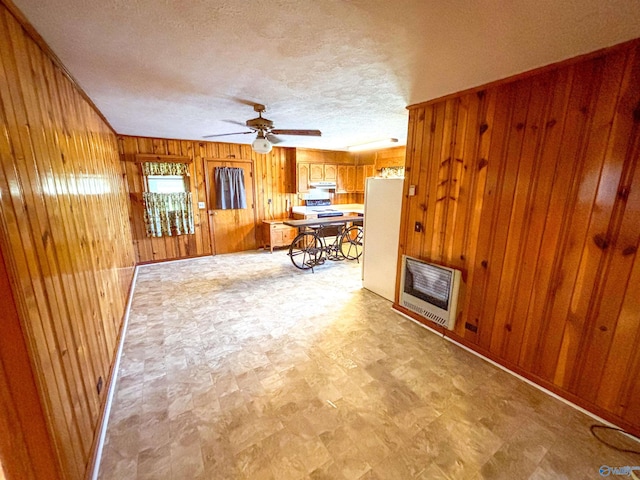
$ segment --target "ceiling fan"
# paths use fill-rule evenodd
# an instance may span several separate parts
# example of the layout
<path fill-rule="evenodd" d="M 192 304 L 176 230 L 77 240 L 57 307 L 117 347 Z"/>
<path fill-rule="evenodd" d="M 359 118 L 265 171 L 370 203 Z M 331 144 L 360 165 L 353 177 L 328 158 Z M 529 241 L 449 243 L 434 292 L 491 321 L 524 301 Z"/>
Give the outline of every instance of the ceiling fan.
<path fill-rule="evenodd" d="M 255 152 L 265 154 L 270 152 L 273 144 L 280 143 L 282 140 L 275 135 L 321 136 L 321 130 L 277 129 L 273 129 L 273 121 L 266 118 L 262 117 L 262 113 L 266 111 L 266 107 L 261 104 L 255 104 L 253 107 L 259 116 L 253 119 L 247 120 L 245 124 L 238 122 L 232 122 L 240 125 L 244 125 L 252 130 L 248 131 L 221 134 L 207 135 L 202 138 L 210 138 L 233 135 L 257 133 L 257 137 L 252 143 L 252 147 Z"/>

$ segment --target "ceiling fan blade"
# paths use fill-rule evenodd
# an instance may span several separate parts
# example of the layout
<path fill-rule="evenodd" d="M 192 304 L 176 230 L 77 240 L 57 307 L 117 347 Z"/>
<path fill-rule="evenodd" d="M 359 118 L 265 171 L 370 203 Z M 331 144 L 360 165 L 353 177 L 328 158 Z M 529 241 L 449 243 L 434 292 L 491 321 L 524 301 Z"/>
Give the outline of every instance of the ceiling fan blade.
<path fill-rule="evenodd" d="M 230 96 L 226 98 L 229 98 L 235 102 L 238 103 L 248 106 L 254 107 L 255 105 L 259 105 L 257 102 L 244 98 L 234 96 Z"/>
<path fill-rule="evenodd" d="M 270 143 L 275 144 L 281 143 L 284 140 L 280 139 L 271 133 L 269 133 L 265 135 L 267 139 Z"/>
<path fill-rule="evenodd" d="M 228 120 L 227 121 L 226 119 L 221 121 L 225 121 L 223 122 L 228 123 L 241 126 L 247 128 L 246 123 L 233 120 Z"/>
<path fill-rule="evenodd" d="M 310 136 L 321 136 L 321 130 L 304 130 L 282 129 L 272 129 L 271 132 L 272 134 L 281 135 L 289 135 Z"/>
<path fill-rule="evenodd" d="M 216 134 L 203 136 L 202 138 L 209 138 L 225 136 L 237 135 L 246 134 L 252 134 L 255 132 L 253 131 L 246 131 L 244 132 L 236 132 L 232 133 Z"/>

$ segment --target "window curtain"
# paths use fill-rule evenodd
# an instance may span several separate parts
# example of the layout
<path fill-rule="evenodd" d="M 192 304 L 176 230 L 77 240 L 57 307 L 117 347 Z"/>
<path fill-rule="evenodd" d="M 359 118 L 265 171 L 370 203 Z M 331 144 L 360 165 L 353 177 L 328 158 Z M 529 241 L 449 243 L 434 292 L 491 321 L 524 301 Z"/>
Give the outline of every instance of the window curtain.
<path fill-rule="evenodd" d="M 189 192 L 160 194 L 162 193 L 143 192 L 143 197 L 145 208 L 145 220 L 147 236 L 153 237 L 174 236 L 194 233 L 194 227 L 192 201 L 192 194 Z"/>
<path fill-rule="evenodd" d="M 191 192 L 173 193 L 165 193 L 143 192 L 144 216 L 147 236 L 153 237 L 172 236 L 195 233 L 192 197 Z M 156 175 L 180 175 L 189 176 L 188 164 L 172 162 L 146 162 L 142 164 L 143 176 Z"/>
<path fill-rule="evenodd" d="M 214 179 L 216 190 L 216 209 L 243 209 L 247 208 L 246 201 L 246 196 L 244 180 L 244 170 L 241 168 L 225 167 L 216 167 L 214 170 Z"/>
<path fill-rule="evenodd" d="M 157 175 L 170 175 L 174 176 L 176 175 L 189 176 L 188 164 L 172 162 L 144 162 L 142 165 L 142 171 L 144 176 Z"/>

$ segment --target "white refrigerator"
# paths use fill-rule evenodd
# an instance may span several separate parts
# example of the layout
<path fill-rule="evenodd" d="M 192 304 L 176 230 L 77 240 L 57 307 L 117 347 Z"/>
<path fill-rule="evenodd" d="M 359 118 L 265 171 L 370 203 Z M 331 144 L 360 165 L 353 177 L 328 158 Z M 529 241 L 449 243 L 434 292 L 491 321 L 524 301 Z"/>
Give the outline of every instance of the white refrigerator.
<path fill-rule="evenodd" d="M 394 301 L 397 267 L 397 261 L 403 188 L 404 178 L 384 178 L 372 177 L 366 179 L 364 218 L 363 262 L 362 271 L 363 287 L 391 301 Z"/>

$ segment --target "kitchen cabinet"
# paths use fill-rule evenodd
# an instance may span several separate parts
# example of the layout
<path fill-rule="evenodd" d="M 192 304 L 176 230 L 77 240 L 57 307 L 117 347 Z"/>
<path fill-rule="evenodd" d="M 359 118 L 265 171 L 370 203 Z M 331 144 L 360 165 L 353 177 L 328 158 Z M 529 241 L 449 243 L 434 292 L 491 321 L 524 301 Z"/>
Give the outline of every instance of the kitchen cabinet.
<path fill-rule="evenodd" d="M 299 163 L 297 167 L 297 189 L 298 193 L 304 193 L 309 192 L 309 181 L 310 175 L 309 168 L 309 164 Z"/>
<path fill-rule="evenodd" d="M 338 166 L 335 164 L 307 163 L 299 163 L 297 167 L 297 175 L 298 193 L 306 193 L 310 191 L 309 183 L 326 181 L 335 182 L 337 181 L 337 172 Z"/>
<path fill-rule="evenodd" d="M 337 187 L 336 189 L 337 193 L 350 193 L 355 191 L 356 183 L 356 167 L 352 165 L 339 165 L 337 169 Z"/>
<path fill-rule="evenodd" d="M 271 253 L 273 253 L 273 249 L 277 247 L 289 246 L 297 234 L 297 229 L 283 224 L 285 220 L 263 220 L 263 246 L 265 249 L 269 246 Z"/>
<path fill-rule="evenodd" d="M 355 191 L 359 193 L 363 193 L 365 189 L 365 182 L 366 178 L 375 176 L 375 165 L 360 165 L 356 167 L 356 172 Z"/>
<path fill-rule="evenodd" d="M 315 182 L 324 181 L 324 164 L 309 164 L 309 182 Z"/>
<path fill-rule="evenodd" d="M 335 182 L 337 179 L 337 165 L 331 164 L 325 164 L 324 167 L 324 181 L 331 181 Z"/>
<path fill-rule="evenodd" d="M 355 192 L 356 168 L 355 166 L 347 166 L 347 178 L 346 183 L 347 191 L 350 192 Z"/>

